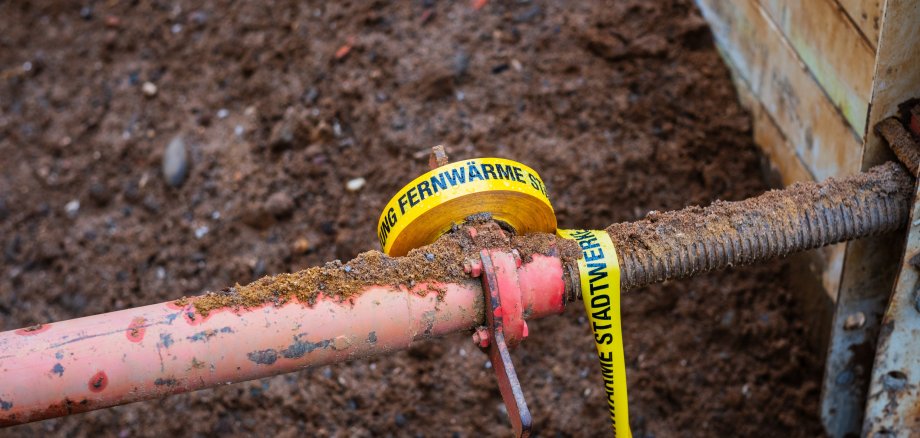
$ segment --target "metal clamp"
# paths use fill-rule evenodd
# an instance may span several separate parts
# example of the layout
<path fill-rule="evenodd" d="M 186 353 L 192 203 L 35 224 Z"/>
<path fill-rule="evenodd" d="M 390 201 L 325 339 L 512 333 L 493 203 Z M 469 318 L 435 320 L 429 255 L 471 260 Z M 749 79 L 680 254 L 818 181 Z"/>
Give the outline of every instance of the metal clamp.
<path fill-rule="evenodd" d="M 486 326 L 478 328 L 472 340 L 487 353 L 496 375 L 501 395 L 507 409 L 515 437 L 529 437 L 531 433 L 532 419 L 508 349 L 517 345 L 528 335 L 528 329 L 523 317 L 522 293 L 518 280 L 517 268 L 521 266 L 521 258 L 515 251 L 511 253 L 495 250 L 482 250 L 480 254 L 481 260 L 470 262 L 469 271 L 473 276 L 481 275 L 486 305 Z"/>

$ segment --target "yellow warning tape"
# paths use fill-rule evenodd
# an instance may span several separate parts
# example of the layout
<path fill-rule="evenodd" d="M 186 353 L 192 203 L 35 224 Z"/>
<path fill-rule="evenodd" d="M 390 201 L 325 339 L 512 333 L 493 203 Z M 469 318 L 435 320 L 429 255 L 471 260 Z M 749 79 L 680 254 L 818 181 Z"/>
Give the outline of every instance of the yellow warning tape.
<path fill-rule="evenodd" d="M 460 223 L 469 216 L 480 213 L 490 213 L 493 218 L 511 225 L 519 233 L 543 232 L 552 234 L 556 229 L 556 219 L 543 182 L 534 170 L 518 162 L 499 158 L 476 158 L 452 163 L 439 167 L 420 176 L 404 187 L 390 200 L 380 216 L 377 231 L 379 240 L 384 253 L 393 256 L 406 255 L 409 250 L 432 243 L 455 224 Z"/>
<path fill-rule="evenodd" d="M 578 262 L 583 302 L 593 331 L 611 418 L 616 437 L 631 437 L 629 425 L 626 375 L 620 315 L 620 272 L 616 251 L 612 241 L 605 230 L 560 230 L 556 231 L 560 237 L 576 241 L 581 248 L 583 257 Z"/>

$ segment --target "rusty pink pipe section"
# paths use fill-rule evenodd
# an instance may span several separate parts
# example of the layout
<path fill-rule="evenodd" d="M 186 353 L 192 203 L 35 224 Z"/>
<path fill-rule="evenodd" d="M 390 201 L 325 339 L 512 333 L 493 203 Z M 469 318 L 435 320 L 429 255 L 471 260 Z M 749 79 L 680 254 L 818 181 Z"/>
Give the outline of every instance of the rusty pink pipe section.
<path fill-rule="evenodd" d="M 0 333 L 0 426 L 8 426 L 284 373 L 301 369 L 406 349 L 412 342 L 470 329 L 483 323 L 483 292 L 479 279 L 460 283 L 417 284 L 413 289 L 372 285 L 345 303 L 321 296 L 312 307 L 296 302 L 242 310 L 216 310 L 203 317 L 190 304 L 183 307 L 168 302 Z M 564 308 L 563 266 L 558 258 L 535 255 L 532 262 L 518 268 L 525 317 L 537 318 L 560 313 Z M 435 293 L 418 295 L 432 288 L 446 291 L 440 299 Z"/>

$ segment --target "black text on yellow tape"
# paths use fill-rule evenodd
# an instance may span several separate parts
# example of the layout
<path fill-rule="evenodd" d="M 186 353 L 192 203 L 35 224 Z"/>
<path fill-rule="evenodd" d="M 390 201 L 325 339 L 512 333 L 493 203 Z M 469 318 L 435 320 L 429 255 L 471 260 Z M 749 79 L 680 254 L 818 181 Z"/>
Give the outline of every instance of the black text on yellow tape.
<path fill-rule="evenodd" d="M 615 248 L 608 234 L 602 230 L 557 230 L 561 237 L 574 240 L 579 244 L 583 256 L 578 262 L 580 281 L 583 301 L 593 331 L 611 418 L 616 437 L 631 437 L 629 426 L 625 363 L 621 331 L 620 310 L 620 272 Z"/>
<path fill-rule="evenodd" d="M 476 158 L 452 163 L 439 167 L 420 176 L 404 187 L 392 198 L 384 209 L 378 222 L 377 234 L 384 253 L 393 256 L 405 255 L 410 250 L 433 242 L 455 224 L 474 214 L 489 213 L 495 219 L 511 225 L 519 233 L 541 232 L 552 233 L 556 228 L 556 219 L 551 205 L 547 197 L 545 185 L 536 172 L 521 163 L 499 158 Z"/>

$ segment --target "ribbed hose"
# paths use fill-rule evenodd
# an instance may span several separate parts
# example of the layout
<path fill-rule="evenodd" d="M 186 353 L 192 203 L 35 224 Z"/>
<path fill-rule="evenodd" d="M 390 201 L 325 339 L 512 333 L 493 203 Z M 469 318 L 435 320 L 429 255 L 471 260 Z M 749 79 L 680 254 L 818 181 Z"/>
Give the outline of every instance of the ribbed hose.
<path fill-rule="evenodd" d="M 617 249 L 621 266 L 621 288 L 626 290 L 664 281 L 689 277 L 701 273 L 736 265 L 744 265 L 844 241 L 897 230 L 905 226 L 908 220 L 913 186 L 912 179 L 900 164 L 887 163 L 855 176 L 818 183 L 797 183 L 784 190 L 776 190 L 739 202 L 716 202 L 707 208 L 689 207 L 679 211 L 663 213 L 651 212 L 645 219 L 629 223 L 614 224 L 607 228 Z"/>

